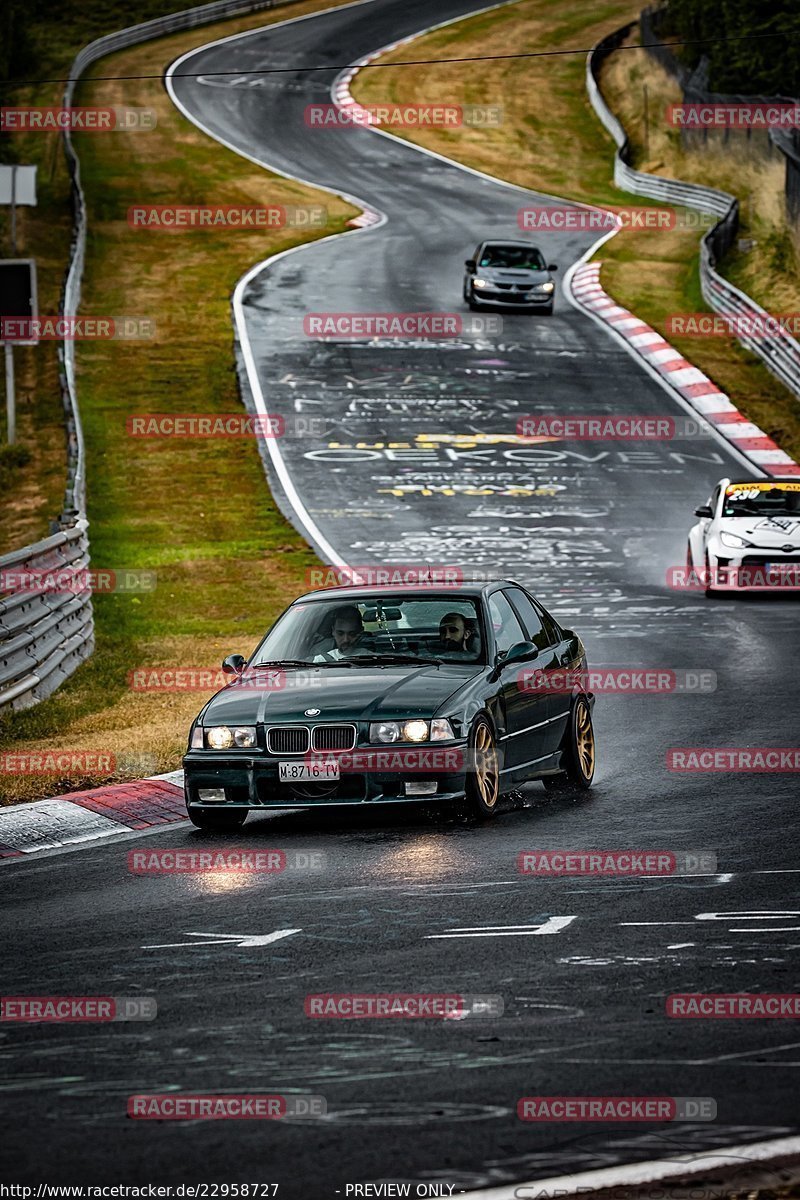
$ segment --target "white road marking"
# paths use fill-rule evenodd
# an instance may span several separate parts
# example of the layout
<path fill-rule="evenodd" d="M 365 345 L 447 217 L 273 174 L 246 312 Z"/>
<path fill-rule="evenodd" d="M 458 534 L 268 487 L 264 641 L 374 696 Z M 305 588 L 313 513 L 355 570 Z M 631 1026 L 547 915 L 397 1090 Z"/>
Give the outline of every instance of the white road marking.
<path fill-rule="evenodd" d="M 258 935 L 189 933 L 185 936 L 192 938 L 203 938 L 203 941 L 151 945 L 143 946 L 142 949 L 190 947 L 202 945 L 221 945 L 228 946 L 235 945 L 240 948 L 262 946 L 270 944 L 299 932 L 301 929 L 282 929 L 266 935 Z"/>
<path fill-rule="evenodd" d="M 467 937 L 522 936 L 533 936 L 555 934 L 565 928 L 575 920 L 577 916 L 557 916 L 548 918 L 546 922 L 537 924 L 521 925 L 478 927 L 458 927 L 441 934 L 431 935 L 426 935 L 426 940 L 430 940 Z"/>

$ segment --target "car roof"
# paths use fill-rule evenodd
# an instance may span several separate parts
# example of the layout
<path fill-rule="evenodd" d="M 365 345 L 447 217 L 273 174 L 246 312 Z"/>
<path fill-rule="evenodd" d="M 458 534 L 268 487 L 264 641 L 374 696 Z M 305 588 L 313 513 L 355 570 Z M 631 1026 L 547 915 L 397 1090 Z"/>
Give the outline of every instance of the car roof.
<path fill-rule="evenodd" d="M 729 485 L 737 486 L 743 484 L 771 484 L 792 483 L 796 484 L 800 483 L 800 475 L 782 477 L 778 476 L 760 477 L 737 477 L 728 479 Z"/>
<path fill-rule="evenodd" d="M 362 586 L 357 585 L 325 588 L 308 592 L 298 597 L 293 603 L 308 602 L 330 599 L 354 602 L 376 596 L 384 596 L 390 593 L 399 597 L 439 598 L 446 596 L 454 598 L 478 598 L 484 594 L 505 586 L 523 586 L 510 579 L 496 579 L 481 583 L 465 583 L 456 587 L 449 587 L 445 584 L 439 585 L 397 584 Z"/>
<path fill-rule="evenodd" d="M 539 247 L 533 243 L 517 239 L 493 238 L 487 238 L 478 243 L 482 246 L 510 246 L 528 249 L 539 249 Z"/>

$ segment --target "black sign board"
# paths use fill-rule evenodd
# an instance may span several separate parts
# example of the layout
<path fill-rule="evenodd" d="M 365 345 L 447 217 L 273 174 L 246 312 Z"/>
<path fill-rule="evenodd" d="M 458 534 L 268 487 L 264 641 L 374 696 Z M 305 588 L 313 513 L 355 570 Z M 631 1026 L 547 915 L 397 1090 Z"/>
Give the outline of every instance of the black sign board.
<path fill-rule="evenodd" d="M 34 344 L 37 340 L 30 329 L 30 322 L 37 317 L 36 265 L 33 259 L 0 260 L 0 342 L 11 342 L 19 344 Z"/>

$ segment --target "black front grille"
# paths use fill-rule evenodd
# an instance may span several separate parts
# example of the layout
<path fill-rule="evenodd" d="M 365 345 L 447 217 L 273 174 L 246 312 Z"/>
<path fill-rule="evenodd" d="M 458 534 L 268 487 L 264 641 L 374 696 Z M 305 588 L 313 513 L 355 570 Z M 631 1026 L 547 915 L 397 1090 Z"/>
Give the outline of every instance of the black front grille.
<path fill-rule="evenodd" d="M 267 750 L 273 754 L 305 754 L 309 748 L 309 729 L 304 726 L 278 726 L 267 728 Z"/>
<path fill-rule="evenodd" d="M 338 751 L 347 751 L 353 749 L 356 743 L 357 730 L 353 724 L 336 724 L 316 726 L 312 731 L 312 749 L 317 752 Z"/>
<path fill-rule="evenodd" d="M 769 551 L 751 555 L 744 555 L 742 561 L 743 565 L 757 565 L 774 564 L 779 566 L 783 564 L 796 564 L 800 563 L 800 553 L 786 553 L 777 548 L 773 551 Z"/>
<path fill-rule="evenodd" d="M 366 777 L 362 775 L 345 775 L 338 781 L 327 783 L 297 783 L 279 782 L 274 776 L 257 779 L 257 799 L 262 804 L 282 804 L 289 807 L 295 802 L 327 803 L 365 800 L 367 795 Z"/>

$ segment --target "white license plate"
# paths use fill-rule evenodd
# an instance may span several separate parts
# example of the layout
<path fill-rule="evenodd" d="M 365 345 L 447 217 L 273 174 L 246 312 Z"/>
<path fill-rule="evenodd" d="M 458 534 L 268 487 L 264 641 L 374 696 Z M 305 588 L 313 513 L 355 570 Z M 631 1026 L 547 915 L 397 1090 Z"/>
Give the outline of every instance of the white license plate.
<path fill-rule="evenodd" d="M 322 782 L 340 780 L 339 762 L 334 760 L 326 760 L 309 764 L 300 762 L 284 761 L 279 762 L 279 782 L 302 782 L 317 781 Z"/>

